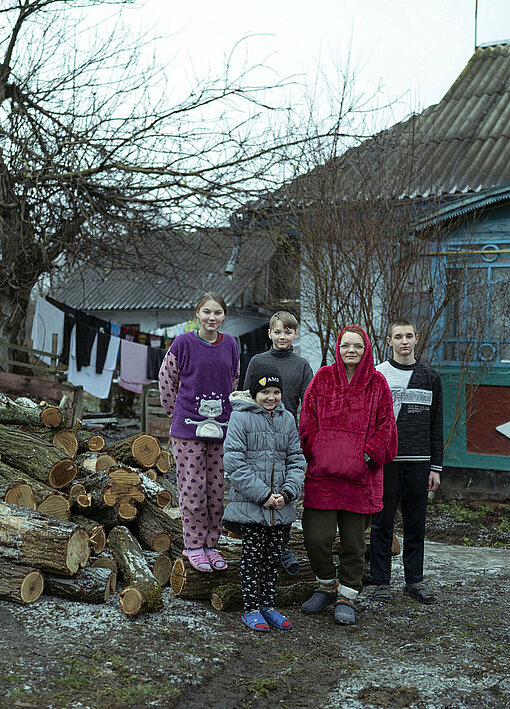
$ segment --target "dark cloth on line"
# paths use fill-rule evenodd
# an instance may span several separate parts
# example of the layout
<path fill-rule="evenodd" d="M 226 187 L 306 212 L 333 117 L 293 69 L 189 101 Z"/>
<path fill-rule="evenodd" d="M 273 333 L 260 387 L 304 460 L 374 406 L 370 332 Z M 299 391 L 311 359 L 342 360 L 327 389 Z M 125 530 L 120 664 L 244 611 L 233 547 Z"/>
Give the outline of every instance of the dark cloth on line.
<path fill-rule="evenodd" d="M 146 372 L 147 379 L 158 380 L 159 372 L 164 358 L 166 353 L 165 349 L 153 347 L 148 347 L 147 368 L 147 374 Z"/>
<path fill-rule="evenodd" d="M 98 331 L 97 335 L 98 339 L 97 341 L 96 364 L 96 374 L 102 374 L 110 342 L 111 330 L 111 323 L 104 321 L 102 326 Z"/>

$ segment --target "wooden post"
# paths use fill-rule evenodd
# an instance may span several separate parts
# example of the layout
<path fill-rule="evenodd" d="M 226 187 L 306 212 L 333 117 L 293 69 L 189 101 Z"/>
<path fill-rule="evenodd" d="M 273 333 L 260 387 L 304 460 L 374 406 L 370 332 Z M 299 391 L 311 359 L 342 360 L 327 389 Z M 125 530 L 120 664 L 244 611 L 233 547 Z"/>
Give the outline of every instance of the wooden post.
<path fill-rule="evenodd" d="M 50 360 L 52 369 L 56 368 L 58 356 L 58 333 L 52 333 L 51 357 Z M 56 379 L 56 375 L 53 375 L 55 379 Z"/>

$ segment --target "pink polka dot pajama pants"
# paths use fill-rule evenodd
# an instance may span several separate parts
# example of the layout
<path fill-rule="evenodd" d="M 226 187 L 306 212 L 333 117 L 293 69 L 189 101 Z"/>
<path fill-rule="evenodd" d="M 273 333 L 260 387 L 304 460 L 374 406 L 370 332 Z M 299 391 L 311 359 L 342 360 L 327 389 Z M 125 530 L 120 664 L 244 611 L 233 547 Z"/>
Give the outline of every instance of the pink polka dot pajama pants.
<path fill-rule="evenodd" d="M 199 549 L 203 547 L 214 548 L 222 531 L 224 475 L 223 460 L 223 442 L 218 440 L 207 441 L 182 439 L 172 436 L 172 445 L 176 466 L 179 495 L 179 503 L 183 527 L 184 545 L 186 549 Z"/>

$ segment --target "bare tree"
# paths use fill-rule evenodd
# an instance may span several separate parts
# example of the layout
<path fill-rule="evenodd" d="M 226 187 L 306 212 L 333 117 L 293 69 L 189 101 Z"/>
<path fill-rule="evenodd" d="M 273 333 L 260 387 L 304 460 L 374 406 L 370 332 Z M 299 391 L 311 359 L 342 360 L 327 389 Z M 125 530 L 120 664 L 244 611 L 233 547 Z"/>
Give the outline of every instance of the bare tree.
<path fill-rule="evenodd" d="M 187 97 L 172 104 L 169 67 L 144 63 L 143 52 L 150 47 L 151 37 L 132 38 L 119 24 L 107 36 L 98 34 L 88 20 L 96 6 L 112 5 L 112 13 L 134 3 L 128 0 L 0 0 L 2 35 L 0 39 L 0 339 L 20 344 L 31 290 L 40 277 L 70 268 L 77 259 L 103 265 L 120 264 L 127 268 L 144 268 L 144 254 L 160 252 L 163 260 L 173 248 L 183 248 L 185 231 L 202 224 L 225 223 L 225 214 L 269 184 L 278 160 L 267 121 L 258 124 L 260 116 L 270 110 L 271 86 L 254 83 L 249 67 L 235 74 L 234 63 L 227 60 L 224 76 L 198 81 Z M 162 245 L 162 228 L 167 232 L 167 241 Z"/>
<path fill-rule="evenodd" d="M 453 424 L 445 439 L 448 446 L 456 437 L 469 417 L 476 388 L 483 382 L 499 354 L 499 344 L 508 341 L 508 312 L 492 312 L 492 324 L 488 323 L 487 285 L 473 263 L 475 218 L 443 221 L 431 218 L 450 198 L 438 196 L 429 158 L 434 139 L 418 132 L 413 119 L 362 142 L 354 151 L 329 139 L 310 142 L 307 146 L 306 168 L 296 163 L 296 177 L 266 199 L 259 207 L 278 247 L 282 262 L 288 261 L 287 291 L 299 309 L 302 325 L 318 338 L 323 366 L 332 360 L 338 332 L 347 324 L 359 323 L 365 328 L 372 342 L 376 359 L 381 362 L 389 354 L 386 342 L 388 324 L 397 318 L 409 318 L 417 323 L 420 335 L 416 355 L 434 364 L 455 363 L 456 399 Z M 284 295 L 281 289 L 268 295 L 271 308 L 283 305 Z M 495 303 L 508 302 L 497 294 L 493 286 L 492 297 Z M 452 244 L 454 232 L 460 241 L 456 248 Z M 416 184 L 423 187 L 418 193 L 420 197 L 413 195 Z"/>

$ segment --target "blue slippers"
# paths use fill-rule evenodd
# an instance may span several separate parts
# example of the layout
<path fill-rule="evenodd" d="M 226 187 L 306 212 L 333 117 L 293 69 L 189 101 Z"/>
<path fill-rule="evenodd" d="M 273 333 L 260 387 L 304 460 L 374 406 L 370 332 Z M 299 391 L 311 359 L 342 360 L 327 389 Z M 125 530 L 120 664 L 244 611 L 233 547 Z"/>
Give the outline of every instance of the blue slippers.
<path fill-rule="evenodd" d="M 257 611 L 251 611 L 249 612 L 245 612 L 242 617 L 241 620 L 247 627 L 253 630 L 261 632 L 269 632 L 270 628 L 261 612 Z"/>

